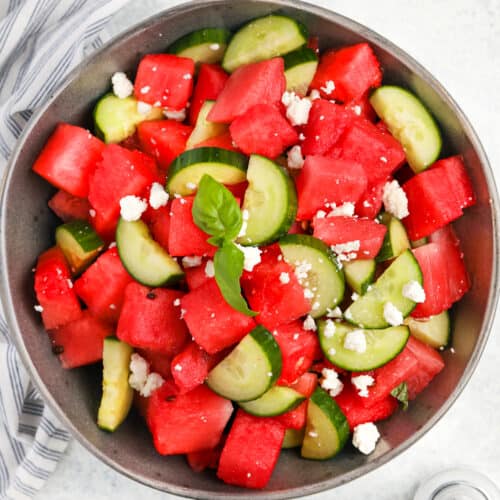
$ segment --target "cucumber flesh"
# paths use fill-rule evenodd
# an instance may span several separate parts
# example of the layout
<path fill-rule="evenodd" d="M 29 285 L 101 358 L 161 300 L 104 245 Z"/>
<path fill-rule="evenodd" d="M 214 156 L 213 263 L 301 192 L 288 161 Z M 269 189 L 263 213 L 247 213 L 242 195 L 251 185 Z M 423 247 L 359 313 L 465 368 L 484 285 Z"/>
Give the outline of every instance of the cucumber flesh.
<path fill-rule="evenodd" d="M 445 311 L 437 315 L 432 316 L 425 320 L 419 320 L 410 317 L 406 318 L 405 323 L 409 328 L 412 336 L 432 347 L 437 349 L 446 347 L 449 343 L 451 335 L 451 324 L 448 311 Z"/>
<path fill-rule="evenodd" d="M 253 20 L 244 26 L 234 35 L 229 44 L 223 59 L 222 65 L 225 70 L 231 73 L 240 66 L 265 60 L 283 55 L 296 49 L 307 43 L 308 36 L 307 29 L 299 22 L 287 16 L 273 14 Z"/>
<path fill-rule="evenodd" d="M 172 163 L 169 168 L 169 173 L 167 183 L 167 189 L 169 193 L 175 195 L 188 196 L 193 194 L 203 175 L 208 174 L 215 180 L 223 184 L 228 185 L 238 184 L 246 180 L 246 172 L 248 164 L 248 159 L 243 155 L 239 153 L 219 148 L 211 147 L 203 147 L 186 151 L 177 157 Z"/>
<path fill-rule="evenodd" d="M 374 282 L 376 269 L 376 263 L 374 259 L 367 259 L 365 260 L 357 260 L 345 262 L 343 268 L 346 282 L 353 291 L 361 295 L 365 293 L 370 285 Z"/>
<path fill-rule="evenodd" d="M 144 114 L 138 112 L 138 101 L 133 97 L 119 98 L 113 94 L 106 94 L 97 103 L 94 109 L 94 120 L 96 135 L 103 139 L 107 143 L 118 143 L 133 135 L 138 124 L 144 121 L 153 120 L 158 120 L 163 118 L 162 108 L 152 107 L 148 113 Z"/>
<path fill-rule="evenodd" d="M 124 421 L 130 410 L 133 398 L 133 390 L 128 383 L 130 361 L 133 350 L 130 346 L 114 337 L 109 337 L 104 340 L 103 349 L 103 383 L 102 381 L 103 392 L 98 414 L 97 424 L 101 429 L 112 432 Z"/>
<path fill-rule="evenodd" d="M 120 218 L 116 232 L 116 240 L 119 256 L 124 266 L 132 277 L 139 282 L 146 286 L 153 287 L 157 287 L 178 282 L 184 275 L 182 270 L 177 261 L 170 256 L 152 237 L 146 224 L 142 221 L 126 221 Z"/>
<path fill-rule="evenodd" d="M 344 347 L 345 339 L 348 333 L 358 329 L 345 323 L 335 323 L 335 334 L 327 336 L 326 321 L 320 321 L 318 326 L 320 345 L 327 359 L 332 363 L 344 369 L 355 372 L 369 370 L 382 366 L 398 355 L 404 347 L 409 337 L 409 332 L 408 327 L 404 326 L 393 327 L 385 329 L 375 330 L 362 330 L 366 340 L 366 352 L 360 352 L 354 351 Z"/>
<path fill-rule="evenodd" d="M 190 149 L 202 142 L 211 138 L 224 134 L 228 129 L 227 124 L 216 123 L 207 121 L 207 116 L 216 101 L 208 100 L 204 102 L 201 108 L 194 128 L 186 143 L 186 149 Z"/>
<path fill-rule="evenodd" d="M 291 388 L 283 386 L 274 386 L 257 399 L 251 401 L 239 403 L 240 407 L 250 414 L 263 417 L 280 415 L 296 408 L 305 398 L 301 393 Z"/>
<path fill-rule="evenodd" d="M 321 317 L 330 309 L 334 308 L 343 299 L 345 288 L 344 275 L 337 262 L 333 253 L 328 246 L 318 239 L 308 235 L 290 234 L 280 239 L 279 244 L 285 260 L 294 268 L 300 284 L 312 293 L 311 303 L 312 307 L 310 314 L 313 318 Z"/>
<path fill-rule="evenodd" d="M 387 228 L 387 230 L 383 244 L 376 258 L 377 261 L 380 262 L 393 259 L 402 253 L 406 249 L 410 248 L 410 242 L 403 224 L 399 219 L 387 213 L 381 215 L 380 220 Z"/>
<path fill-rule="evenodd" d="M 244 245 L 260 245 L 272 242 L 288 232 L 295 219 L 297 208 L 297 197 L 294 183 L 285 170 L 274 162 L 262 156 L 252 155 L 249 161 L 247 173 L 248 187 L 245 193 L 243 205 L 243 211 L 247 211 L 248 217 L 246 229 L 238 241 Z"/>
<path fill-rule="evenodd" d="M 402 291 L 404 285 L 411 281 L 415 281 L 422 285 L 422 274 L 418 263 L 410 250 L 406 250 L 397 257 L 365 294 L 352 303 L 344 313 L 344 318 L 350 322 L 362 328 L 376 329 L 385 328 L 390 325 L 384 314 L 384 306 L 389 302 L 399 310 L 405 318 L 416 306 L 415 302 L 403 296 Z"/>
<path fill-rule="evenodd" d="M 305 96 L 317 70 L 318 64 L 318 58 L 314 50 L 307 47 L 302 47 L 283 56 L 285 67 L 286 91 L 294 92 L 299 95 Z"/>
<path fill-rule="evenodd" d="M 417 248 L 426 245 L 428 242 L 428 238 L 425 237 L 418 240 L 412 241 L 411 242 L 411 248 Z"/>
<path fill-rule="evenodd" d="M 207 379 L 208 386 L 215 392 L 225 398 L 240 402 L 251 401 L 260 397 L 270 389 L 281 373 L 282 361 L 280 349 L 272 334 L 263 327 L 259 325 L 243 338 L 230 354 L 211 370 Z"/>
<path fill-rule="evenodd" d="M 434 119 L 421 101 L 413 94 L 407 90 L 396 86 L 382 86 L 375 90 L 370 97 L 370 102 L 379 117 L 384 121 L 391 133 L 403 146 L 409 165 L 415 173 L 423 171 L 438 159 L 442 145 L 441 133 Z"/>
<path fill-rule="evenodd" d="M 291 429 L 286 429 L 285 434 L 282 445 L 282 449 L 286 449 L 293 448 L 301 446 L 303 441 L 305 432 L 305 428 L 301 429 L 293 429 L 289 428 Z"/>
<path fill-rule="evenodd" d="M 308 459 L 321 460 L 326 460 L 336 455 L 342 450 L 346 443 L 350 434 L 348 422 L 336 402 L 322 389 L 318 386 L 308 402 L 306 427 L 301 450 L 301 456 Z"/>
<path fill-rule="evenodd" d="M 73 275 L 80 274 L 98 255 L 100 251 L 104 247 L 104 243 L 87 221 L 76 220 L 63 224 L 57 228 L 55 234 L 56 243 L 65 255 Z"/>

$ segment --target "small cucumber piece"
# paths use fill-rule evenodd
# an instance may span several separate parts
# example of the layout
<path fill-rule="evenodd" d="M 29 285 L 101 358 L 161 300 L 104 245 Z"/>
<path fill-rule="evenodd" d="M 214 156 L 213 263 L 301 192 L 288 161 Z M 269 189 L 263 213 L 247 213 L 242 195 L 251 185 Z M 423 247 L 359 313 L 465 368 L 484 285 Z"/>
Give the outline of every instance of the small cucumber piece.
<path fill-rule="evenodd" d="M 281 386 L 274 386 L 257 399 L 251 401 L 239 403 L 240 407 L 250 414 L 263 417 L 280 415 L 296 408 L 305 398 L 302 394 L 292 388 Z"/>
<path fill-rule="evenodd" d="M 409 328 L 412 335 L 419 340 L 436 349 L 445 347 L 449 344 L 451 333 L 451 324 L 448 311 L 445 311 L 437 315 L 432 316 L 425 320 L 419 320 L 410 317 L 406 318 L 405 323 Z"/>
<path fill-rule="evenodd" d="M 97 103 L 93 112 L 96 135 L 103 139 L 107 143 L 118 143 L 124 140 L 128 137 L 134 134 L 137 125 L 144 121 L 163 119 L 163 113 L 161 108 L 154 107 L 146 114 L 139 113 L 137 108 L 138 102 L 134 97 L 120 98 L 110 93 L 102 97 Z"/>
<path fill-rule="evenodd" d="M 228 46 L 223 59 L 222 65 L 225 70 L 231 73 L 241 66 L 280 56 L 296 49 L 307 43 L 308 33 L 304 25 L 288 16 L 272 14 L 251 21 L 240 29 L 233 37 Z"/>
<path fill-rule="evenodd" d="M 278 378 L 281 372 L 282 364 L 281 351 L 272 334 L 266 329 L 259 325 L 243 338 L 230 354 L 211 370 L 207 379 L 208 386 L 215 392 L 223 397 L 235 401 L 242 402 L 254 400 L 266 393 Z"/>
<path fill-rule="evenodd" d="M 244 196 L 243 209 L 248 211 L 247 227 L 244 235 L 239 238 L 239 242 L 244 245 L 260 245 L 272 242 L 288 232 L 295 219 L 297 208 L 297 197 L 294 183 L 286 171 L 276 163 L 262 156 L 252 155 L 248 163 L 247 178 L 249 184 Z"/>
<path fill-rule="evenodd" d="M 208 100 L 204 102 L 201 108 L 194 128 L 186 143 L 186 149 L 190 149 L 194 146 L 208 139 L 224 134 L 228 129 L 227 124 L 216 123 L 207 121 L 207 116 L 216 101 Z"/>
<path fill-rule="evenodd" d="M 108 337 L 104 340 L 103 349 L 103 380 L 102 384 L 103 392 L 98 414 L 97 424 L 101 429 L 112 432 L 124 421 L 130 410 L 133 398 L 133 390 L 129 385 L 129 369 L 130 361 L 133 350 L 129 345 L 119 340 L 115 337 Z"/>
<path fill-rule="evenodd" d="M 104 243 L 87 221 L 75 220 L 57 227 L 55 234 L 56 243 L 64 254 L 69 264 L 72 274 L 76 275 L 82 272 L 97 256 L 104 246 Z"/>
<path fill-rule="evenodd" d="M 301 456 L 308 459 L 321 460 L 329 459 L 339 453 L 345 445 L 349 437 L 350 433 L 349 426 L 346 418 L 337 404 L 322 388 L 318 387 L 312 395 L 308 403 L 306 427 L 301 450 Z"/>
<path fill-rule="evenodd" d="M 411 242 L 411 248 L 417 248 L 426 245 L 428 242 L 428 238 L 425 237 L 418 240 L 412 241 Z"/>
<path fill-rule="evenodd" d="M 204 174 L 208 174 L 214 179 L 219 182 L 226 185 L 237 184 L 246 181 L 246 172 L 248 164 L 248 159 L 242 154 L 220 148 L 212 147 L 203 147 L 186 151 L 177 157 L 172 163 L 169 168 L 169 173 L 167 183 L 167 189 L 170 194 L 185 196 L 191 195 L 196 191 L 196 187 L 199 183 Z"/>
<path fill-rule="evenodd" d="M 411 281 L 415 281 L 422 285 L 422 273 L 417 261 L 410 250 L 406 250 L 397 257 L 372 286 L 370 290 L 351 304 L 344 314 L 344 318 L 361 328 L 378 329 L 390 326 L 384 315 L 384 307 L 387 302 L 391 302 L 406 318 L 417 305 L 413 301 L 403 296 L 402 291 L 404 285 Z"/>
<path fill-rule="evenodd" d="M 413 94 L 407 90 L 396 86 L 382 86 L 375 90 L 370 97 L 370 102 L 379 117 L 384 121 L 391 133 L 403 145 L 408 163 L 415 173 L 423 171 L 438 159 L 442 145 L 441 133 L 433 117 L 420 100 Z"/>
<path fill-rule="evenodd" d="M 217 63 L 221 61 L 227 46 L 228 41 L 231 36 L 231 32 L 225 29 L 219 28 L 205 28 L 190 33 L 180 38 L 167 48 L 167 52 L 178 56 L 191 58 L 196 63 Z"/>
<path fill-rule="evenodd" d="M 289 428 L 291 429 L 286 429 L 284 438 L 282 444 L 282 449 L 288 449 L 297 447 L 301 446 L 303 441 L 305 432 L 305 428 L 301 429 L 293 429 Z"/>
<path fill-rule="evenodd" d="M 370 285 L 374 282 L 376 269 L 376 263 L 374 259 L 367 259 L 365 260 L 357 260 L 345 262 L 343 268 L 345 276 L 345 279 L 350 288 L 355 292 L 361 295 L 365 293 Z"/>
<path fill-rule="evenodd" d="M 375 369 L 387 363 L 399 354 L 406 344 L 409 336 L 409 329 L 405 326 L 391 327 L 386 329 L 372 330 L 362 330 L 366 339 L 366 351 L 361 353 L 344 348 L 345 337 L 350 332 L 358 329 L 350 325 L 343 323 L 335 323 L 335 333 L 330 337 L 325 336 L 325 321 L 319 321 L 318 326 L 320 344 L 326 358 L 335 365 L 347 370 L 355 372 Z"/>
<path fill-rule="evenodd" d="M 318 64 L 318 57 L 314 51 L 307 47 L 302 47 L 283 56 L 285 67 L 286 89 L 288 91 L 292 91 L 300 95 L 305 96 L 317 70 Z"/>
<path fill-rule="evenodd" d="M 285 260 L 295 269 L 299 268 L 298 278 L 301 285 L 313 293 L 311 300 L 312 308 L 310 315 L 315 318 L 323 316 L 329 308 L 333 308 L 343 300 L 345 288 L 344 275 L 338 264 L 334 255 L 330 248 L 320 240 L 310 235 L 291 234 L 281 238 L 279 244 Z"/>
<path fill-rule="evenodd" d="M 152 237 L 146 224 L 142 221 L 126 221 L 120 218 L 116 232 L 116 241 L 119 255 L 124 266 L 132 277 L 145 286 L 153 287 L 157 287 L 178 282 L 184 275 L 182 270 L 177 261 L 170 256 Z"/>
<path fill-rule="evenodd" d="M 410 242 L 403 224 L 400 220 L 388 213 L 383 213 L 380 218 L 380 221 L 387 227 L 387 231 L 384 240 L 383 244 L 376 258 L 377 262 L 381 262 L 393 259 L 402 253 L 406 249 L 410 248 Z"/>

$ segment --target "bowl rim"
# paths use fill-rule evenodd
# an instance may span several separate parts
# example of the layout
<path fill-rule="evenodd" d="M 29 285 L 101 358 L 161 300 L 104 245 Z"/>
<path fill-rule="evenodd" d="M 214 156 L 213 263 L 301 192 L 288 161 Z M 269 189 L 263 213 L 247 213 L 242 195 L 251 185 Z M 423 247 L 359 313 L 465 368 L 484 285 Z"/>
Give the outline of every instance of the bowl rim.
<path fill-rule="evenodd" d="M 304 10 L 310 14 L 324 18 L 360 35 L 369 42 L 374 42 L 402 62 L 412 71 L 420 76 L 453 111 L 479 159 L 486 180 L 491 208 L 493 233 L 492 246 L 492 277 L 485 314 L 474 350 L 456 387 L 435 414 L 409 438 L 398 446 L 371 461 L 343 474 L 311 485 L 296 487 L 274 492 L 241 490 L 241 494 L 217 492 L 218 498 L 251 499 L 258 497 L 270 499 L 294 498 L 321 492 L 345 484 L 374 470 L 401 454 L 420 439 L 439 421 L 455 402 L 469 381 L 486 346 L 495 316 L 500 288 L 498 259 L 500 246 L 499 222 L 500 202 L 492 169 L 481 141 L 463 111 L 440 82 L 426 69 L 410 55 L 383 36 L 362 24 L 332 10 L 300 0 L 250 0 L 254 3 L 274 3 L 277 9 L 287 7 Z M 152 488 L 188 498 L 212 498 L 207 491 L 178 486 L 136 475 L 125 468 L 88 441 L 61 409 L 43 382 L 26 349 L 19 326 L 9 287 L 9 273 L 7 265 L 6 221 L 7 196 L 15 165 L 26 141 L 40 118 L 71 82 L 81 76 L 92 60 L 113 45 L 123 41 L 136 33 L 161 20 L 203 7 L 220 6 L 227 4 L 227 0 L 187 0 L 181 4 L 163 10 L 133 25 L 112 38 L 96 51 L 85 57 L 63 80 L 57 89 L 33 115 L 19 137 L 7 164 L 1 185 L 0 226 L 0 278 L 1 300 L 10 336 L 31 379 L 51 411 L 79 442 L 97 458 L 123 475 Z"/>

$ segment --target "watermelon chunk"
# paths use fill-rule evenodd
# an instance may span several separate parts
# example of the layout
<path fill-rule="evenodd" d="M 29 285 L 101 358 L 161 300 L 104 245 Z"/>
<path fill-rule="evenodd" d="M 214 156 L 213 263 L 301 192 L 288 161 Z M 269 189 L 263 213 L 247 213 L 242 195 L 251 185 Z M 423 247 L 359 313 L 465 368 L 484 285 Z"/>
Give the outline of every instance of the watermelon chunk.
<path fill-rule="evenodd" d="M 216 475 L 226 483 L 249 488 L 263 488 L 268 483 L 278 459 L 280 453 L 285 431 L 284 425 L 272 418 L 260 418 L 249 415 L 242 411 L 238 410 L 220 457 L 219 466 Z"/>
<path fill-rule="evenodd" d="M 89 211 L 91 207 L 87 199 L 74 196 L 60 189 L 48 202 L 49 207 L 59 218 L 65 222 L 76 220 L 89 220 Z"/>
<path fill-rule="evenodd" d="M 215 147 L 223 149 L 226 149 L 230 151 L 239 152 L 239 150 L 233 142 L 230 132 L 226 132 L 226 133 L 219 136 L 213 137 L 199 143 L 193 146 L 193 148 L 210 147 Z"/>
<path fill-rule="evenodd" d="M 124 301 L 117 328 L 117 338 L 133 346 L 163 353 L 168 356 L 174 356 L 181 351 L 188 338 L 187 328 L 181 317 L 180 300 L 183 295 L 180 291 L 165 289 L 151 289 L 132 281 L 125 289 Z"/>
<path fill-rule="evenodd" d="M 213 277 L 207 275 L 205 270 L 208 261 L 202 261 L 201 265 L 193 267 L 189 267 L 184 269 L 185 274 L 185 278 L 189 289 L 193 290 L 201 286 L 210 280 L 213 280 Z"/>
<path fill-rule="evenodd" d="M 237 117 L 243 114 L 255 105 L 260 104 L 278 105 L 286 88 L 286 81 L 284 73 L 284 63 L 282 58 L 274 58 L 267 60 L 239 67 L 229 78 L 207 117 L 209 121 L 220 123 L 230 123 Z"/>
<path fill-rule="evenodd" d="M 238 342 L 250 331 L 255 327 L 255 322 L 252 318 L 241 313 L 232 308 L 225 300 L 220 292 L 215 280 L 210 280 L 184 296 L 181 301 L 184 312 L 184 318 L 195 341 L 206 351 L 210 354 L 214 354 Z"/>
<path fill-rule="evenodd" d="M 172 379 L 172 376 L 170 368 L 171 362 L 171 357 L 165 354 L 160 352 L 147 349 L 137 349 L 137 352 L 149 363 L 150 367 L 150 372 L 154 372 L 159 374 L 166 380 Z"/>
<path fill-rule="evenodd" d="M 352 112 L 355 116 L 359 116 L 366 119 L 371 122 L 375 122 L 379 119 L 369 100 L 370 93 L 368 92 L 361 97 L 353 100 L 346 104 L 346 109 Z"/>
<path fill-rule="evenodd" d="M 382 208 L 384 187 L 386 180 L 377 184 L 371 185 L 368 186 L 365 192 L 358 201 L 355 206 L 355 212 L 358 216 L 371 219 L 375 218 Z"/>
<path fill-rule="evenodd" d="M 171 206 L 169 203 L 168 205 L 157 209 L 148 210 L 148 225 L 153 239 L 157 242 L 168 252 L 169 235 L 170 231 L 170 216 Z M 146 212 L 143 217 L 146 218 Z"/>
<path fill-rule="evenodd" d="M 36 266 L 34 278 L 34 287 L 37 299 L 39 304 L 42 308 L 41 313 L 43 323 L 46 329 L 53 329 L 76 320 L 82 316 L 82 311 L 71 280 L 71 274 L 67 263 L 63 253 L 58 247 L 53 247 L 40 255 Z"/>
<path fill-rule="evenodd" d="M 188 463 L 192 470 L 196 472 L 201 472 L 207 468 L 216 470 L 218 466 L 220 455 L 222 451 L 222 446 L 218 445 L 217 447 L 211 449 L 203 450 L 195 452 L 188 453 L 186 456 Z"/>

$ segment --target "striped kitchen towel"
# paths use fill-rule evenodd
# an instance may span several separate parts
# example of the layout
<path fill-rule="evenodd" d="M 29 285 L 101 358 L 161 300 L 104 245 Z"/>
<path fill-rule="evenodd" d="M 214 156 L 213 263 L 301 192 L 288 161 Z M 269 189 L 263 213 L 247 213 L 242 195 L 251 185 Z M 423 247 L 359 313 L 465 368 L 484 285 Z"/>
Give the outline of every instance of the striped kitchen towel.
<path fill-rule="evenodd" d="M 92 51 L 100 47 L 107 37 L 103 29 L 111 17 L 126 4 L 128 0 L 0 0 L 0 176 L 4 175 L 8 159 L 23 128 L 33 113 L 56 89 L 70 70 Z M 44 404 L 25 371 L 10 340 L 7 325 L 0 314 L 0 498 L 16 500 L 33 497 L 53 471 L 66 448 L 70 436 Z"/>

